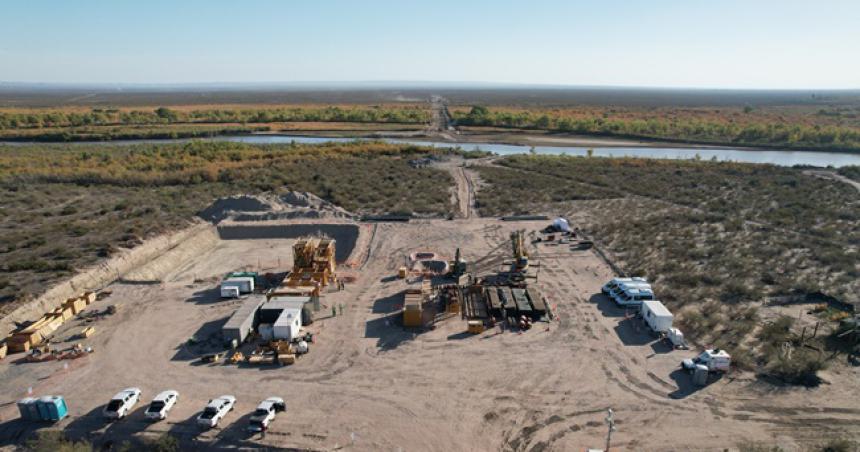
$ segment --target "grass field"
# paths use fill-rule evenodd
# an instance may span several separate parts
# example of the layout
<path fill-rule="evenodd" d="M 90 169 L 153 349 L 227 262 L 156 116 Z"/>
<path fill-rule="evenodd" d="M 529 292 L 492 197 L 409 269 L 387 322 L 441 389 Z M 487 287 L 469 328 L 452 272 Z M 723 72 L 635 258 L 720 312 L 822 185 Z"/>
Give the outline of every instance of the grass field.
<path fill-rule="evenodd" d="M 423 215 L 444 216 L 451 212 L 449 188 L 453 182 L 447 172 L 430 168 L 412 168 L 407 161 L 418 156 L 439 155 L 447 151 L 409 146 L 397 146 L 378 143 L 336 144 L 316 146 L 286 145 L 255 146 L 236 143 L 193 142 L 184 144 L 83 148 L 58 145 L 44 145 L 0 147 L 0 193 L 4 200 L 0 212 L 0 311 L 6 312 L 19 301 L 40 293 L 50 284 L 82 267 L 109 256 L 120 247 L 132 247 L 151 236 L 186 225 L 201 210 L 218 197 L 244 193 L 276 192 L 290 190 L 309 191 L 356 213 L 397 213 L 412 212 Z"/>
<path fill-rule="evenodd" d="M 759 330 L 763 318 L 772 318 L 775 311 L 763 305 L 769 301 L 809 301 L 829 298 L 856 303 L 860 290 L 858 260 L 860 209 L 854 187 L 803 175 L 799 169 L 760 165 L 683 161 L 582 158 L 557 156 L 514 156 L 498 160 L 498 166 L 476 167 L 486 185 L 478 192 L 477 201 L 482 216 L 518 213 L 562 212 L 580 220 L 584 229 L 609 251 L 628 273 L 645 275 L 656 284 L 658 296 L 678 315 L 678 323 L 697 343 L 718 345 L 731 349 L 739 362 L 749 367 L 779 365 L 773 345 L 780 341 L 775 331 Z"/>

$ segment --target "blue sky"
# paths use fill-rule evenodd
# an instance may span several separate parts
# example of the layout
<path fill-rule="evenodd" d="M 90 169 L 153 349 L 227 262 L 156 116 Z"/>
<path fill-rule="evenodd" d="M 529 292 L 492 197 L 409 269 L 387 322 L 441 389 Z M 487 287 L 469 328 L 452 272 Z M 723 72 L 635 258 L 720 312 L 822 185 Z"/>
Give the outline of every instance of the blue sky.
<path fill-rule="evenodd" d="M 240 1 L 12 0 L 0 3 L 0 80 L 21 82 L 148 83 L 339 81 L 449 81 L 626 86 L 757 88 L 860 88 L 860 0 L 777 1 L 773 0 L 584 1 L 544 0 L 520 1 L 372 1 Z"/>

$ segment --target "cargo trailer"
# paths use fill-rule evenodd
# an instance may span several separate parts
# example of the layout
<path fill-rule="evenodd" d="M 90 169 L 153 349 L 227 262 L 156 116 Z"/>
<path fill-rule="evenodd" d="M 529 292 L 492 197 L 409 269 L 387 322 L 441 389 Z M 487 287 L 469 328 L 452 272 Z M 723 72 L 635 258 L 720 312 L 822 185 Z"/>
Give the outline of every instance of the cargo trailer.
<path fill-rule="evenodd" d="M 231 342 L 235 340 L 237 344 L 244 342 L 250 332 L 252 332 L 257 322 L 258 311 L 261 305 L 265 302 L 265 298 L 261 296 L 253 296 L 246 299 L 238 309 L 233 314 L 227 322 L 222 328 L 222 334 L 226 342 Z"/>
<path fill-rule="evenodd" d="M 643 300 L 641 307 L 640 314 L 650 329 L 658 333 L 668 333 L 669 329 L 672 328 L 673 316 L 669 310 L 658 300 Z"/>

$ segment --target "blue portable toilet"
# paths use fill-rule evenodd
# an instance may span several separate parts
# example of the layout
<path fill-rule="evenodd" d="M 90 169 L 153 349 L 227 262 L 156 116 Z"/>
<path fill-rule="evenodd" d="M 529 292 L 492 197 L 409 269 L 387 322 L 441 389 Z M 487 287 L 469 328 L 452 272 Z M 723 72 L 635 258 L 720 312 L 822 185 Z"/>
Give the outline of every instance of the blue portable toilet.
<path fill-rule="evenodd" d="M 38 420 L 38 410 L 35 405 L 36 399 L 32 397 L 27 397 L 17 402 L 17 406 L 19 410 L 22 420 Z"/>
<path fill-rule="evenodd" d="M 59 421 L 68 415 L 67 407 L 64 398 L 61 396 L 45 396 L 40 399 L 41 405 L 46 408 L 47 416 L 43 416 L 43 420 L 52 421 Z"/>
<path fill-rule="evenodd" d="M 38 420 L 49 420 L 50 413 L 48 410 L 48 403 L 50 403 L 50 396 L 46 396 L 40 398 L 36 400 L 36 405 L 38 409 Z"/>

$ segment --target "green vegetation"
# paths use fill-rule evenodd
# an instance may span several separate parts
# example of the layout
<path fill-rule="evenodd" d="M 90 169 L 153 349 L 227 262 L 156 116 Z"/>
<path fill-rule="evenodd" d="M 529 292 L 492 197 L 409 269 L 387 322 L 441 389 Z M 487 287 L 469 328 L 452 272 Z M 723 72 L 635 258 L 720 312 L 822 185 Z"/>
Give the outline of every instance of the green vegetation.
<path fill-rule="evenodd" d="M 474 106 L 468 112 L 455 110 L 451 113 L 459 125 L 541 130 L 590 135 L 729 145 L 758 146 L 774 146 L 815 150 L 860 151 L 860 126 L 844 126 L 840 123 L 822 125 L 817 123 L 809 124 L 800 120 L 792 121 L 766 116 L 754 116 L 753 109 L 745 109 L 738 118 L 730 114 L 720 114 L 698 115 L 647 111 L 634 114 L 614 114 L 614 110 L 578 112 L 574 113 L 558 110 L 489 109 L 482 106 Z"/>
<path fill-rule="evenodd" d="M 225 135 L 240 135 L 271 130 L 269 126 L 250 126 L 210 124 L 172 125 L 104 126 L 70 127 L 55 127 L 39 129 L 28 129 L 0 130 L 0 140 L 13 141 L 62 142 L 152 139 L 204 138 Z"/>
<path fill-rule="evenodd" d="M 676 313 L 679 325 L 692 340 L 729 349 L 742 367 L 762 369 L 787 381 L 803 382 L 823 364 L 815 353 L 797 347 L 790 362 L 782 362 L 776 343 L 795 340 L 798 328 L 790 324 L 791 338 L 756 334 L 772 308 L 761 303 L 770 300 L 802 300 L 820 293 L 845 301 L 857 301 L 860 285 L 857 256 L 860 239 L 860 212 L 854 187 L 805 175 L 797 168 L 715 162 L 518 155 L 498 160 L 496 167 L 475 166 L 486 185 L 477 193 L 477 203 L 483 215 L 559 212 L 568 214 L 628 272 L 648 276 L 657 285 L 659 297 Z"/>
<path fill-rule="evenodd" d="M 407 106 L 339 106 L 306 107 L 208 108 L 193 109 L 160 107 L 152 110 L 130 110 L 126 109 L 16 110 L 0 111 L 0 140 L 69 141 L 162 138 L 190 138 L 217 135 L 247 133 L 271 129 L 265 124 L 291 122 L 330 122 L 404 124 L 422 124 L 430 121 L 430 113 L 423 108 Z"/>
<path fill-rule="evenodd" d="M 97 449 L 92 444 L 85 440 L 74 441 L 66 438 L 63 432 L 55 430 L 38 431 L 31 440 L 27 440 L 22 449 L 31 452 L 89 452 Z M 145 439 L 133 438 L 112 446 L 109 450 L 124 451 L 173 452 L 180 450 L 179 441 L 173 436 L 165 433 L 154 439 Z"/>
<path fill-rule="evenodd" d="M 855 181 L 860 182 L 860 166 L 844 166 L 837 170 L 838 174 L 839 174 Z"/>
<path fill-rule="evenodd" d="M 315 145 L 273 145 L 261 146 L 224 142 L 192 142 L 184 144 L 82 147 L 64 145 L 0 146 L 0 195 L 5 200 L 0 207 L 0 303 L 0 313 L 7 312 L 20 301 L 43 292 L 49 284 L 120 249 L 132 247 L 151 236 L 187 225 L 194 215 L 219 197 L 243 193 L 279 192 L 288 190 L 309 191 L 356 213 L 413 212 L 420 215 L 443 217 L 451 212 L 449 187 L 454 183 L 447 172 L 431 168 L 411 168 L 408 160 L 451 151 L 431 148 L 367 142 Z"/>

